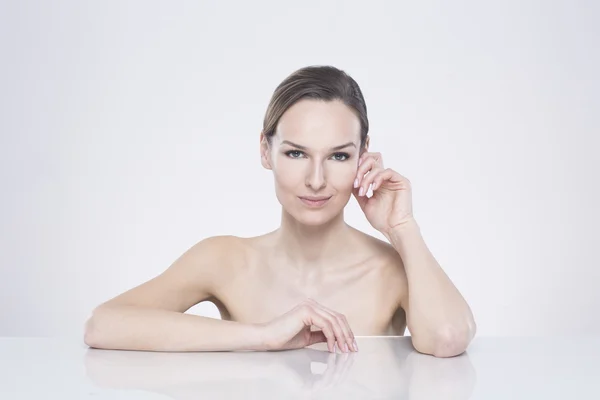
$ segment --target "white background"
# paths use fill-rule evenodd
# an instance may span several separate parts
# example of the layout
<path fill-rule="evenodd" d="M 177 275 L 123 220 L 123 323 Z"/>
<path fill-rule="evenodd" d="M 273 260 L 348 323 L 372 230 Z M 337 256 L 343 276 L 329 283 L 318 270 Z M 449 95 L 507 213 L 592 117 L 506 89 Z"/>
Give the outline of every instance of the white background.
<path fill-rule="evenodd" d="M 415 214 L 429 248 L 472 307 L 480 336 L 600 334 L 599 211 L 599 55 L 598 2 L 580 1 L 327 2 L 305 2 L 7 1 L 0 2 L 0 188 L 0 336 L 82 336 L 84 323 L 94 306 L 161 273 L 188 248 L 205 237 L 224 234 L 253 237 L 278 227 L 281 209 L 274 192 L 272 172 L 260 167 L 259 136 L 268 101 L 275 87 L 294 70 L 309 65 L 333 65 L 348 72 L 362 87 L 370 118 L 371 151 L 381 151 L 387 166 L 411 179 Z M 370 226 L 352 197 L 346 209 L 346 222 L 377 237 L 384 238 Z M 218 317 L 215 306 L 201 303 L 188 312 Z"/>

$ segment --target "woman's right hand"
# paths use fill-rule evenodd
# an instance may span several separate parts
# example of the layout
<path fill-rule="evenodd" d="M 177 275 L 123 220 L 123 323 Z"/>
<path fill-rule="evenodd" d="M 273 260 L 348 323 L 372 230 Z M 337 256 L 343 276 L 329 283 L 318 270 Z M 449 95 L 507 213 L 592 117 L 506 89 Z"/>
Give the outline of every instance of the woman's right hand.
<path fill-rule="evenodd" d="M 313 299 L 307 299 L 286 313 L 267 323 L 261 324 L 267 350 L 278 350 L 299 349 L 316 343 L 327 342 L 327 346 L 330 352 L 334 352 L 336 342 L 339 349 L 343 352 L 358 351 L 353 333 L 344 315 L 329 309 L 320 304 Z M 312 324 L 321 329 L 320 331 L 311 331 Z"/>

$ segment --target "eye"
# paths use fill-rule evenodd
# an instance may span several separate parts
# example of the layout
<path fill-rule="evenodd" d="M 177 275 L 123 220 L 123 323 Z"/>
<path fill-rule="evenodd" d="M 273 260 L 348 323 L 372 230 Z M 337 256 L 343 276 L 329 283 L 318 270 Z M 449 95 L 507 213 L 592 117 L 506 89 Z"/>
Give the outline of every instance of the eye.
<path fill-rule="evenodd" d="M 298 158 L 300 157 L 292 156 L 290 155 L 293 154 L 302 154 L 302 152 L 297 150 L 290 150 L 292 151 L 287 151 L 285 154 L 289 157 L 294 158 Z"/>
<path fill-rule="evenodd" d="M 345 157 L 342 159 L 336 158 L 337 161 L 344 161 L 348 159 L 349 159 L 350 155 L 347 153 L 338 153 L 334 154 L 334 157 Z"/>
<path fill-rule="evenodd" d="M 336 161 L 345 161 L 350 158 L 350 155 L 347 153 L 340 152 L 342 153 L 335 153 L 333 156 Z M 300 156 L 304 154 L 302 151 L 295 150 L 291 150 L 284 153 L 285 154 L 289 157 L 292 158 L 301 158 Z"/>

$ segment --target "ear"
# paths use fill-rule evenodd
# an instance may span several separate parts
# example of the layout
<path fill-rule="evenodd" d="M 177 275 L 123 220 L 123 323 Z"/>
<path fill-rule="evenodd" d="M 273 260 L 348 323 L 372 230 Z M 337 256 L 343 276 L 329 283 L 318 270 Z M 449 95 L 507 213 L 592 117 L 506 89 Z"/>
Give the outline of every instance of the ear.
<path fill-rule="evenodd" d="M 261 131 L 260 138 L 260 147 L 261 163 L 264 168 L 270 170 L 272 169 L 270 159 L 270 148 L 268 144 L 266 136 Z"/>
<path fill-rule="evenodd" d="M 370 140 L 370 136 L 368 134 L 365 139 L 365 142 L 364 147 L 361 151 L 360 153 L 361 155 L 365 152 L 368 152 L 368 149 Z"/>

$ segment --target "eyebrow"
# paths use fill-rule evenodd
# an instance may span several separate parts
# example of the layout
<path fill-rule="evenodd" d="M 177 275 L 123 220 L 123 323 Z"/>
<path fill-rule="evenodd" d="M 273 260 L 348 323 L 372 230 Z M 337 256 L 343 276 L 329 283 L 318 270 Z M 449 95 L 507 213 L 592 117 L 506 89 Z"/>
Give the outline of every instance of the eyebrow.
<path fill-rule="evenodd" d="M 297 144 L 291 142 L 287 140 L 285 140 L 280 143 L 282 144 L 288 144 L 292 146 L 296 147 L 303 150 L 307 150 L 307 147 Z M 339 150 L 348 146 L 352 146 L 356 147 L 356 145 L 352 142 L 348 142 L 348 143 L 341 145 L 333 147 L 329 150 Z"/>

